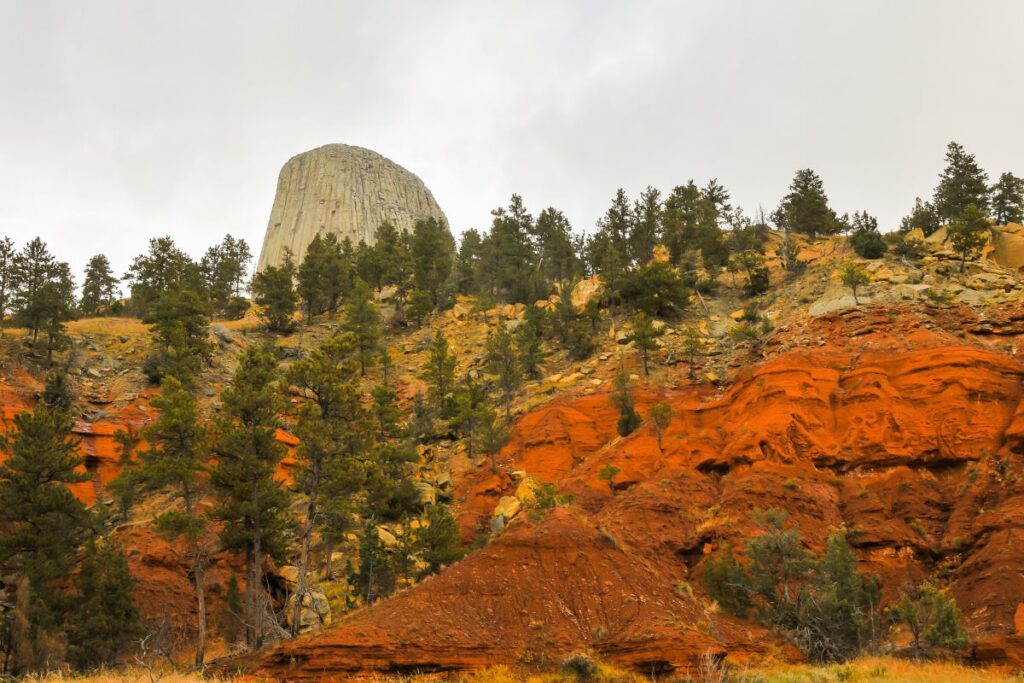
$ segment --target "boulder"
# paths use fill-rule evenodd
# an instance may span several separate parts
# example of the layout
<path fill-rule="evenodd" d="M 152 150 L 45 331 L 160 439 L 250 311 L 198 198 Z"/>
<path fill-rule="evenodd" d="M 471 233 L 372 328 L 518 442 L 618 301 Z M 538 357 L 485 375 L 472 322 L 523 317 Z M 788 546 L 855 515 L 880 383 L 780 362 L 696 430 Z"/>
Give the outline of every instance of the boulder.
<path fill-rule="evenodd" d="M 579 309 L 583 308 L 591 301 L 600 296 L 603 288 L 600 278 L 596 275 L 589 278 L 579 281 L 572 290 L 571 297 L 572 304 Z"/>
<path fill-rule="evenodd" d="M 505 496 L 500 499 L 498 504 L 495 508 L 492 516 L 496 518 L 500 517 L 507 521 L 512 519 L 522 510 L 523 504 L 521 500 L 514 496 Z"/>
<path fill-rule="evenodd" d="M 306 590 L 302 596 L 299 620 L 299 633 L 316 632 L 330 625 L 332 620 L 330 604 L 324 591 L 318 586 L 313 586 Z M 285 615 L 286 624 L 290 627 L 293 623 L 294 607 L 297 595 L 293 593 L 289 597 L 286 604 Z"/>

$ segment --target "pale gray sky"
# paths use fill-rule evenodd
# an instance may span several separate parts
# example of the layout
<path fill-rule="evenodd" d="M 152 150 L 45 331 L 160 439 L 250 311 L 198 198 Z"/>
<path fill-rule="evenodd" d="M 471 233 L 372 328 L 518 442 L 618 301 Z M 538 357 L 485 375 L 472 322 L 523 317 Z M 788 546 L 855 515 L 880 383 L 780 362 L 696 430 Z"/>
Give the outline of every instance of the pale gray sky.
<path fill-rule="evenodd" d="M 590 229 L 620 185 L 633 195 L 650 183 L 666 191 L 676 184 L 717 177 L 746 210 L 775 207 L 797 168 L 818 170 L 838 212 L 866 209 L 891 228 L 919 195 L 931 194 L 948 140 L 960 140 L 993 176 L 1004 170 L 1024 173 L 1023 4 L 1015 0 L 747 1 L 362 1 L 291 2 L 0 0 L 0 232 L 22 242 L 39 234 L 78 273 L 90 255 L 104 251 L 121 272 L 151 237 L 169 233 L 194 256 L 229 231 L 260 248 L 280 166 L 296 153 L 333 141 L 370 147 L 418 174 L 432 190 L 456 231 L 488 225 L 490 210 L 518 191 L 535 214 L 550 204 L 565 210 L 576 229 Z"/>

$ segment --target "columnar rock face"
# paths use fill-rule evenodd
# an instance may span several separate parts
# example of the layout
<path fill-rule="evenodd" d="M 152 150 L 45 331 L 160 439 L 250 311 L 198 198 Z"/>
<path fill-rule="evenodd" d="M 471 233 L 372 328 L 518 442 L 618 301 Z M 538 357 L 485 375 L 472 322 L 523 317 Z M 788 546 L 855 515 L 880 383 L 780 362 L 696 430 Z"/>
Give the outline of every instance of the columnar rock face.
<path fill-rule="evenodd" d="M 335 233 L 340 240 L 348 237 L 354 245 L 363 241 L 373 244 L 378 226 L 387 221 L 400 231 L 410 231 L 417 220 L 432 217 L 446 222 L 444 214 L 425 185 L 416 175 L 377 153 L 361 147 L 338 144 L 330 144 L 295 156 L 286 163 L 280 172 L 276 195 L 258 265 L 259 270 L 282 263 L 286 249 L 290 249 L 296 263 L 300 263 L 309 244 L 317 234 Z"/>

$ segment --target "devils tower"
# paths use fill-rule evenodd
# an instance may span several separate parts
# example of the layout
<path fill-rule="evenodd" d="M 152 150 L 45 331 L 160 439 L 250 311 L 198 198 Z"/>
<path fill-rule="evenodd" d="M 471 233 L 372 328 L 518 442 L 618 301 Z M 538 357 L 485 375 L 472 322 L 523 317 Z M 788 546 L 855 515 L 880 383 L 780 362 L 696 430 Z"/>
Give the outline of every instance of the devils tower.
<path fill-rule="evenodd" d="M 388 221 L 400 231 L 411 231 L 417 220 L 433 217 L 446 222 L 444 214 L 425 185 L 416 175 L 374 151 L 360 147 L 341 144 L 329 144 L 295 156 L 286 162 L 279 175 L 276 194 L 257 268 L 281 265 L 286 249 L 290 249 L 296 263 L 300 263 L 309 244 L 317 234 L 335 233 L 340 240 L 348 237 L 354 245 L 362 241 L 373 244 L 378 226 Z"/>

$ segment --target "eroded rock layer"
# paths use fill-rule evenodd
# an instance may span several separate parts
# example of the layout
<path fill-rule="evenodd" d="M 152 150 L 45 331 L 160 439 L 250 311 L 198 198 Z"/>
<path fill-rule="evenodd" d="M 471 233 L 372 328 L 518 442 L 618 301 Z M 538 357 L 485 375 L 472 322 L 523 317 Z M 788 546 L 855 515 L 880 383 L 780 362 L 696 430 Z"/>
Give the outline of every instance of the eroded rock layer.
<path fill-rule="evenodd" d="M 668 400 L 675 414 L 660 446 L 650 423 L 623 439 L 616 436 L 615 412 L 606 393 L 561 397 L 523 416 L 499 459 L 500 471 L 470 470 L 456 486 L 463 532 L 468 538 L 491 525 L 492 512 L 503 497 L 514 496 L 524 477 L 552 483 L 576 503 L 547 512 L 523 511 L 485 546 L 439 576 L 342 620 L 325 633 L 278 645 L 252 666 L 261 675 L 287 680 L 343 678 L 357 672 L 454 670 L 498 663 L 554 662 L 574 650 L 589 649 L 611 661 L 643 671 L 693 670 L 706 652 L 738 659 L 767 652 L 797 657 L 790 647 L 752 626 L 709 609 L 701 593 L 700 570 L 706 555 L 726 541 L 739 550 L 754 533 L 753 510 L 784 507 L 809 548 L 820 552 L 830 529 L 846 526 L 865 570 L 879 574 L 889 598 L 905 582 L 943 571 L 964 614 L 980 659 L 1019 659 L 1021 641 L 1014 617 L 1024 599 L 1024 461 L 1024 371 L 1010 338 L 997 335 L 990 341 L 945 331 L 928 311 L 875 309 L 821 317 L 768 349 L 767 358 L 737 371 L 727 390 L 696 387 L 638 393 L 641 414 L 655 401 Z M 611 487 L 597 475 L 606 462 L 620 469 Z"/>
<path fill-rule="evenodd" d="M 258 264 L 258 270 L 282 264 L 286 250 L 290 250 L 296 263 L 301 262 L 309 244 L 317 234 L 335 233 L 340 241 L 347 237 L 354 245 L 362 241 L 373 245 L 377 229 L 382 223 L 389 222 L 400 231 L 410 231 L 418 219 L 434 218 L 444 221 L 445 217 L 431 193 L 417 176 L 390 160 L 368 149 L 340 144 L 330 144 L 295 156 L 286 163 L 280 172 L 276 194 Z"/>

